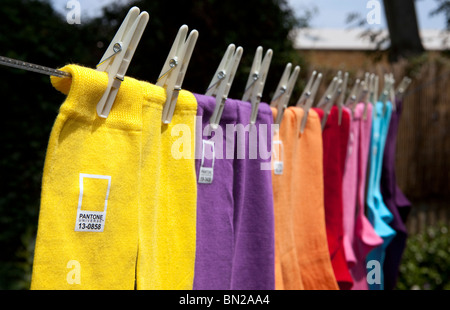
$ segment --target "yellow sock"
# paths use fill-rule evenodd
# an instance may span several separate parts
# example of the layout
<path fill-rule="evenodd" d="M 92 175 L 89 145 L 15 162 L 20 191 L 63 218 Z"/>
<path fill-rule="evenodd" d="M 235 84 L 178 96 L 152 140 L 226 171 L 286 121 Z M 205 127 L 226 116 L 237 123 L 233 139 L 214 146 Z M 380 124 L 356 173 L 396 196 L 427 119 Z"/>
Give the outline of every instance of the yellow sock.
<path fill-rule="evenodd" d="M 162 110 L 166 97 L 164 89 L 148 83 L 147 94 L 148 100 L 143 107 L 143 141 L 141 174 L 142 172 L 142 189 L 139 225 L 139 250 L 137 272 L 137 289 L 192 289 L 194 273 L 196 238 L 196 209 L 197 189 L 194 152 L 195 142 L 195 119 L 197 107 L 197 102 L 192 93 L 185 91 L 180 92 L 173 118 L 170 124 L 162 124 Z"/>
<path fill-rule="evenodd" d="M 68 95 L 55 122 L 50 139 L 45 162 L 41 203 L 31 288 L 36 289 L 133 289 L 137 278 L 137 289 L 192 289 L 195 259 L 196 209 L 196 177 L 194 161 L 196 100 L 192 94 L 181 90 L 171 125 L 161 124 L 162 107 L 165 100 L 165 90 L 159 87 L 127 77 L 122 84 L 112 110 L 106 120 L 96 116 L 96 105 L 102 95 L 107 83 L 107 74 L 87 68 L 71 65 L 61 69 L 72 73 L 72 79 L 51 78 L 55 88 Z M 93 217 L 97 222 L 89 222 Z"/>
<path fill-rule="evenodd" d="M 121 86 L 113 107 L 107 119 L 99 118 L 96 114 L 96 105 L 105 90 L 108 79 L 106 73 L 70 64 L 61 70 L 72 73 L 72 78 L 51 78 L 55 88 L 68 96 L 61 107 L 50 136 L 43 172 L 41 203 L 31 285 L 31 289 L 134 289 L 138 238 L 138 218 L 141 140 L 142 128 L 142 94 L 145 83 L 127 77 Z"/>

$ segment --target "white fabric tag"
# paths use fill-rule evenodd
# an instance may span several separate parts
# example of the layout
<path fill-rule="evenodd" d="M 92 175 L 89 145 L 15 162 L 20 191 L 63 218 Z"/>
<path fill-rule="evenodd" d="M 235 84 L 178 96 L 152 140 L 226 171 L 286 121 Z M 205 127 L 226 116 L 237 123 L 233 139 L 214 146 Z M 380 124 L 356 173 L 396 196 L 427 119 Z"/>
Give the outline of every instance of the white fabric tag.
<path fill-rule="evenodd" d="M 199 183 L 202 184 L 211 184 L 213 179 L 213 168 L 200 167 L 198 184 Z"/>
<path fill-rule="evenodd" d="M 283 159 L 284 154 L 283 151 L 283 144 L 281 140 L 275 140 L 277 141 L 273 141 L 273 164 L 274 174 L 277 175 L 282 175 L 284 166 Z"/>
<path fill-rule="evenodd" d="M 200 168 L 199 172 L 199 176 L 198 183 L 201 184 L 211 184 L 213 181 L 213 174 L 215 158 L 215 153 L 214 142 L 212 141 L 202 140 L 202 159 Z M 204 167 L 205 161 L 205 148 L 209 146 L 211 150 L 212 158 L 207 158 L 212 160 L 212 166 L 210 167 Z"/>
<path fill-rule="evenodd" d="M 82 210 L 78 210 L 77 215 L 75 231 L 84 231 L 99 232 L 103 232 L 106 214 L 106 212 L 90 211 Z"/>
<path fill-rule="evenodd" d="M 79 178 L 80 186 L 80 191 L 78 204 L 77 215 L 75 226 L 75 231 L 96 232 L 103 232 L 105 225 L 107 205 L 111 183 L 111 176 L 97 175 L 86 174 L 80 173 L 80 180 Z M 81 209 L 82 205 L 84 189 L 83 182 L 85 178 L 99 179 L 103 179 L 108 181 L 107 189 L 105 194 L 104 211 L 90 211 Z"/>
<path fill-rule="evenodd" d="M 281 161 L 274 161 L 274 174 L 277 175 L 282 175 L 283 173 L 283 162 Z"/>

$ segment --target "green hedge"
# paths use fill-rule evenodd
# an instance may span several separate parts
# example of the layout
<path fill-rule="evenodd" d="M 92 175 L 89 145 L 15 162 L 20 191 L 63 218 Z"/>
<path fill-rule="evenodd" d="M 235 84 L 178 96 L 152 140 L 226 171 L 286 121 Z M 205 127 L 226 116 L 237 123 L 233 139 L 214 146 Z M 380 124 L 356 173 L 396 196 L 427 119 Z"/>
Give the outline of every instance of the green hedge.
<path fill-rule="evenodd" d="M 397 289 L 406 290 L 416 289 L 425 290 L 446 290 L 450 289 L 450 234 L 448 225 L 441 224 L 428 228 L 422 233 L 409 237 L 400 268 L 400 273 L 397 285 Z"/>

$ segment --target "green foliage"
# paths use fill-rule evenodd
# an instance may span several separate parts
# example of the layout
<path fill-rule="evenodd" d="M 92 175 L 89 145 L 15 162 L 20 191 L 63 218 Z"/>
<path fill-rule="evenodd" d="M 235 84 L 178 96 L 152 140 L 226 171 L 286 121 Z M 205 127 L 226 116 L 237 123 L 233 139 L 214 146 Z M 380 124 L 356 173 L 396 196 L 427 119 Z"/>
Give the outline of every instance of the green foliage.
<path fill-rule="evenodd" d="M 128 72 L 131 76 L 154 83 L 157 79 L 178 30 L 184 24 L 188 25 L 190 30 L 195 29 L 199 31 L 199 37 L 189 65 L 183 87 L 197 93 L 204 93 L 212 78 L 228 45 L 233 43 L 244 48 L 243 56 L 230 92 L 230 97 L 238 99 L 242 96 L 257 47 L 261 45 L 265 51 L 271 47 L 274 53 L 263 95 L 263 101 L 270 101 L 286 64 L 291 62 L 302 67 L 302 74 L 306 72 L 306 64 L 304 60 L 293 47 L 289 35 L 293 27 L 304 26 L 309 15 L 297 18 L 284 0 L 218 0 L 192 1 L 180 0 L 168 1 L 138 0 L 124 7 L 118 6 L 112 6 L 105 9 L 103 17 L 92 22 L 98 27 L 94 32 L 100 34 L 99 40 L 109 45 L 111 37 L 131 6 L 135 5 L 150 13 L 150 20 L 137 49 Z M 300 94 L 295 94 L 291 97 L 295 98 Z"/>
<path fill-rule="evenodd" d="M 448 0 L 435 0 L 436 4 L 437 2 L 437 6 L 431 13 L 430 11 L 430 16 L 434 16 L 436 15 L 443 14 L 445 18 L 446 22 L 446 29 L 449 30 L 450 30 L 450 1 Z"/>
<path fill-rule="evenodd" d="M 450 290 L 450 234 L 448 225 L 439 224 L 435 226 L 427 228 L 426 231 L 410 237 L 407 242 L 407 246 L 404 253 L 397 285 L 397 289 L 408 290 L 414 289 L 431 290 Z"/>
<path fill-rule="evenodd" d="M 31 72 L 1 66 L 2 81 L 0 88 L 3 103 L 0 142 L 2 149 L 0 160 L 1 177 L 0 182 L 0 289 L 25 289 L 29 287 L 29 282 L 37 224 L 41 186 L 41 179 L 48 138 L 59 107 L 64 99 L 63 95 L 55 91 L 51 85 L 49 77 Z M 95 33 L 90 33 L 88 27 L 68 25 L 64 18 L 55 12 L 48 1 L 3 0 L 0 12 L 0 45 L 4 56 L 53 67 L 60 67 L 70 62 L 89 63 L 91 56 L 88 48 L 84 47 L 83 40 L 94 41 Z"/>
<path fill-rule="evenodd" d="M 183 0 L 165 1 L 144 0 L 133 3 L 150 13 L 150 20 L 128 71 L 127 75 L 155 83 L 177 31 L 181 25 L 186 24 L 192 29 L 197 29 L 200 35 L 182 88 L 195 92 L 204 93 L 229 43 L 244 46 L 244 55 L 229 97 L 239 98 L 243 92 L 255 51 L 258 45 L 275 50 L 264 93 L 263 101 L 269 101 L 287 62 L 302 66 L 302 72 L 306 72 L 304 61 L 293 48 L 287 36 L 294 26 L 306 24 L 307 18 L 297 19 L 287 5 L 285 0 L 221 0 L 189 1 Z M 0 89 L 2 96 L 2 120 L 0 124 L 0 144 L 2 148 L 0 159 L 0 289 L 29 289 L 35 238 L 37 230 L 42 174 L 48 140 L 52 126 L 64 97 L 53 88 L 48 76 L 2 66 Z M 90 20 L 83 17 L 81 25 L 69 25 L 64 17 L 54 11 L 48 0 L 2 0 L 0 11 L 0 55 L 50 67 L 59 68 L 71 62 L 93 68 L 101 58 L 129 9 L 133 4 L 109 6 L 101 18 Z"/>

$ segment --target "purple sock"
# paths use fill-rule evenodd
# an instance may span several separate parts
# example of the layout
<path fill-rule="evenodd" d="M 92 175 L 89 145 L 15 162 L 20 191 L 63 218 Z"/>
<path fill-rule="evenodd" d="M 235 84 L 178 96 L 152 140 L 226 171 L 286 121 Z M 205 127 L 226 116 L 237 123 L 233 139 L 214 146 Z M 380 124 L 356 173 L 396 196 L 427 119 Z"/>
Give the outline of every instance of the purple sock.
<path fill-rule="evenodd" d="M 250 103 L 230 99 L 226 101 L 219 127 L 210 134 L 210 119 L 216 104 L 214 97 L 195 94 L 198 104 L 197 123 L 196 144 L 196 168 L 198 181 L 197 196 L 197 240 L 194 283 L 194 290 L 259 289 L 274 289 L 274 224 L 271 170 L 261 170 L 261 163 L 270 163 L 272 114 L 268 105 L 261 102 L 256 125 L 257 132 L 252 131 L 248 125 L 251 111 Z M 259 124 L 266 124 L 266 140 L 260 144 L 258 133 L 265 128 Z M 268 144 L 265 149 L 269 156 L 266 160 L 261 158 L 259 148 L 264 148 L 264 143 Z M 212 179 L 208 179 L 209 175 L 208 168 L 212 168 Z M 258 137 L 256 145 L 250 137 Z M 214 160 L 212 160 L 212 144 L 214 144 Z"/>
<path fill-rule="evenodd" d="M 384 202 L 393 215 L 393 219 L 390 225 L 397 233 L 386 249 L 386 255 L 383 267 L 384 271 L 385 290 L 393 290 L 396 286 L 401 259 L 406 245 L 407 237 L 408 236 L 406 226 L 402 217 L 402 212 L 405 214 L 409 213 L 411 204 L 398 187 L 396 180 L 395 167 L 396 141 L 399 123 L 402 110 L 402 101 L 397 100 L 396 105 L 396 110 L 392 112 L 390 123 L 383 156 L 382 171 L 380 186 Z"/>
<path fill-rule="evenodd" d="M 237 158 L 234 162 L 234 194 L 235 202 L 234 225 L 235 247 L 232 276 L 232 290 L 271 290 L 275 289 L 274 252 L 274 217 L 272 175 L 271 170 L 263 170 L 265 165 L 271 166 L 271 126 L 273 122 L 272 112 L 268 104 L 264 103 L 259 104 L 258 114 L 255 125 L 249 125 L 251 113 L 251 104 L 247 102 L 236 101 L 238 106 L 238 123 L 251 129 L 245 132 L 245 140 L 237 138 Z M 239 148 L 245 143 L 246 155 L 244 159 L 239 159 Z M 258 141 L 257 145 L 248 139 L 255 136 L 258 131 Z M 265 138 L 261 138 L 261 134 L 265 134 Z"/>

